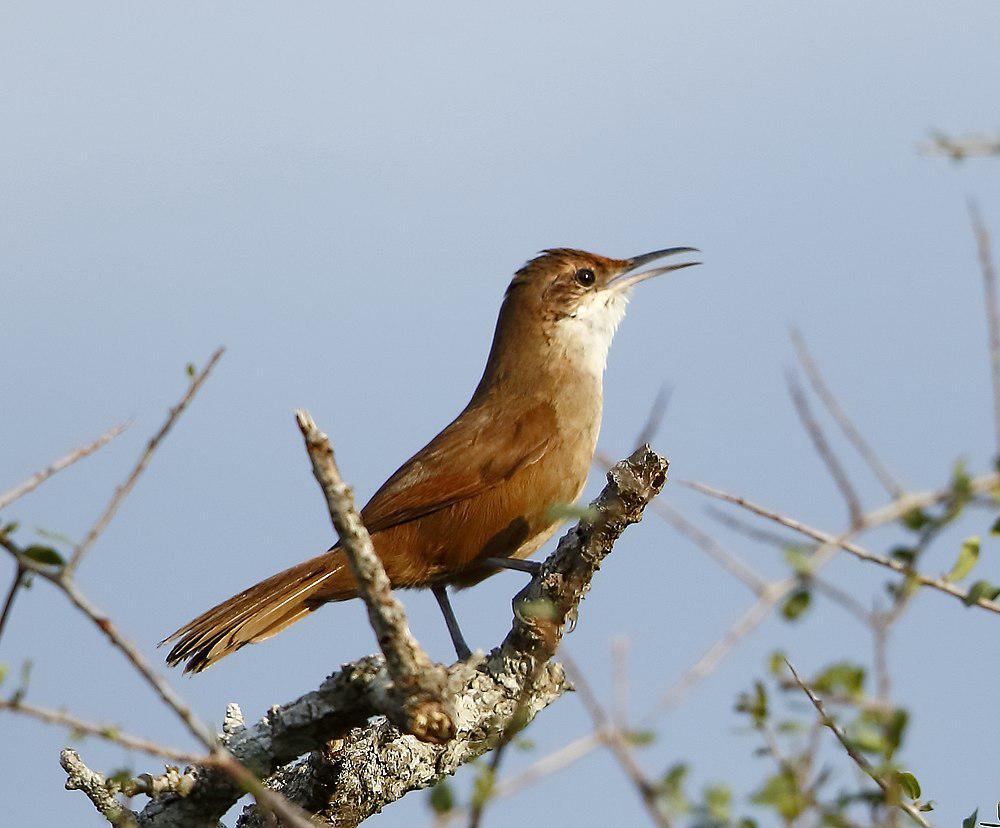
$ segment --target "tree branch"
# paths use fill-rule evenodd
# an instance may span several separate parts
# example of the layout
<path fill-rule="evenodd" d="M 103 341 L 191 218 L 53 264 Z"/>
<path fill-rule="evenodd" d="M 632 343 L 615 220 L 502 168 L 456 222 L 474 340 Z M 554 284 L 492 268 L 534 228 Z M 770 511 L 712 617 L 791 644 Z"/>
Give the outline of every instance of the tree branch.
<path fill-rule="evenodd" d="M 296 419 L 303 436 L 316 479 L 323 491 L 333 524 L 340 537 L 340 545 L 345 553 L 358 585 L 359 594 L 366 604 L 369 620 L 384 654 L 393 685 L 388 697 L 390 703 L 383 712 L 403 730 L 424 741 L 443 743 L 455 735 L 454 713 L 446 702 L 446 674 L 443 667 L 432 662 L 410 631 L 403 606 L 393 595 L 389 579 L 353 502 L 353 493 L 340 476 L 329 440 L 318 428 L 307 410 L 298 410 Z"/>
<path fill-rule="evenodd" d="M 128 427 L 129 423 L 122 423 L 111 428 L 91 443 L 77 448 L 55 461 L 48 467 L 36 473 L 26 480 L 0 496 L 0 509 L 4 508 L 21 497 L 31 492 L 56 473 L 98 450 L 120 434 Z"/>
<path fill-rule="evenodd" d="M 326 680 L 320 688 L 285 706 L 272 708 L 259 723 L 236 731 L 225 744 L 232 755 L 271 787 L 315 816 L 314 823 L 338 826 L 354 825 L 411 791 L 428 787 L 495 747 L 511 719 L 520 712 L 526 722 L 568 689 L 562 668 L 550 662 L 567 623 L 572 621 L 597 569 L 625 528 L 641 519 L 644 508 L 666 482 L 667 461 L 644 447 L 609 472 L 608 484 L 591 506 L 587 517 L 565 535 L 539 572 L 513 600 L 514 622 L 503 643 L 481 661 L 456 663 L 446 669 L 448 698 L 455 713 L 455 736 L 445 744 L 420 741 L 381 716 L 393 680 L 384 658 L 373 655 L 347 665 Z M 176 828 L 218 820 L 244 793 L 232 780 L 211 768 L 192 768 L 192 789 L 186 797 L 168 796 L 149 803 L 138 817 L 140 826 Z M 241 828 L 254 828 L 265 824 L 258 808 L 250 806 L 239 820 Z"/>

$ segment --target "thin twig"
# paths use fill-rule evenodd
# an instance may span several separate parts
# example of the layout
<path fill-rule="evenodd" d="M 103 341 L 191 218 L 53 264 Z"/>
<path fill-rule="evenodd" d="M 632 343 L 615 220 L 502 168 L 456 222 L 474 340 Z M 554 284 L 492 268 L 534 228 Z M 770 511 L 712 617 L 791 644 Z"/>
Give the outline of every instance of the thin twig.
<path fill-rule="evenodd" d="M 801 333 L 796 327 L 791 326 L 790 335 L 799 363 L 806 374 L 813 389 L 844 434 L 890 495 L 894 497 L 902 496 L 904 489 L 887 468 L 847 414 L 827 384 Z"/>
<path fill-rule="evenodd" d="M 186 392 L 179 402 L 171 409 L 164 423 L 149 441 L 137 462 L 124 482 L 117 487 L 109 503 L 82 540 L 75 548 L 64 569 L 67 576 L 72 576 L 84 556 L 112 520 L 122 503 L 134 486 L 161 442 L 193 399 L 195 395 L 223 354 L 225 349 L 221 347 L 214 352 L 205 366 L 191 381 Z"/>
<path fill-rule="evenodd" d="M 810 585 L 846 610 L 866 626 L 872 626 L 873 614 L 867 609 L 849 593 L 832 582 L 822 578 L 810 576 L 808 580 Z"/>
<path fill-rule="evenodd" d="M 90 722 L 68 712 L 27 703 L 23 701 L 10 701 L 0 699 L 0 709 L 35 719 L 50 724 L 67 728 L 71 733 L 96 737 L 122 746 L 128 749 L 162 757 L 180 763 L 195 764 L 204 761 L 205 757 L 154 742 L 148 739 L 122 731 L 113 725 Z"/>
<path fill-rule="evenodd" d="M 29 478 L 0 496 L 0 509 L 4 508 L 16 500 L 34 490 L 50 477 L 81 459 L 95 452 L 123 432 L 130 424 L 126 422 L 112 427 L 91 443 L 77 448 L 55 461 L 48 467 L 37 472 Z"/>
<path fill-rule="evenodd" d="M 19 565 L 15 569 L 15 575 L 5 600 L 2 611 L 0 611 L 0 637 L 2 637 L 3 632 L 15 599 L 17 593 L 23 586 L 27 577 L 28 572 Z"/>
<path fill-rule="evenodd" d="M 862 511 L 859 498 L 846 472 L 833 452 L 818 421 L 814 417 L 806 395 L 794 374 L 788 371 L 786 378 L 788 389 L 796 411 L 816 450 L 823 461 L 847 505 L 852 526 L 857 526 L 861 520 Z"/>
<path fill-rule="evenodd" d="M 997 278 L 992 256 L 990 235 L 983 221 L 977 203 L 970 199 L 968 203 L 970 218 L 975 236 L 984 289 L 984 302 L 988 331 L 988 343 L 992 384 L 995 432 L 997 457 L 1000 457 L 1000 311 L 997 294 Z"/>
<path fill-rule="evenodd" d="M 972 135 L 956 138 L 941 134 L 934 136 L 932 141 L 918 145 L 918 151 L 923 155 L 944 155 L 955 161 L 961 161 L 971 157 L 987 157 L 1000 155 L 1000 137 L 995 137 L 980 135 Z"/>
<path fill-rule="evenodd" d="M 386 664 L 397 692 L 398 711 L 387 711 L 391 716 L 396 713 L 397 724 L 423 741 L 445 743 L 455 734 L 454 714 L 446 703 L 445 674 L 443 668 L 432 662 L 410 631 L 403 606 L 393 595 L 389 579 L 353 502 L 353 493 L 340 476 L 329 440 L 318 428 L 307 410 L 298 410 L 296 419 L 303 436 L 315 476 L 324 494 L 332 522 L 340 537 L 340 543 L 357 582 L 359 594 L 366 604 L 369 619 L 386 659 Z"/>
<path fill-rule="evenodd" d="M 849 756 L 865 774 L 869 776 L 886 794 L 890 794 L 891 786 L 854 747 L 844 733 L 835 722 L 827 713 L 822 702 L 808 686 L 802 681 L 792 665 L 786 660 L 785 662 L 792 674 L 796 682 L 812 703 L 819 715 L 821 723 L 832 731 Z M 918 810 L 911 805 L 899 799 L 895 804 L 912 818 L 916 823 L 924 828 L 930 828 L 930 824 L 925 820 Z M 888 802 L 891 797 L 886 797 Z"/>
<path fill-rule="evenodd" d="M 652 443 L 661 426 L 672 395 L 672 389 L 666 385 L 662 385 L 655 398 L 646 421 L 639 433 L 635 444 L 635 448 Z"/>
<path fill-rule="evenodd" d="M 683 484 L 710 496 L 732 503 L 801 533 L 824 544 L 835 544 L 859 559 L 873 563 L 911 579 L 921 585 L 930 587 L 956 598 L 968 604 L 978 606 L 992 612 L 1000 614 L 1000 604 L 988 599 L 981 597 L 969 603 L 969 593 L 945 578 L 929 576 L 914 570 L 902 562 L 870 551 L 843 537 L 838 537 L 766 508 L 743 498 L 701 483 L 686 481 L 682 481 Z"/>
<path fill-rule="evenodd" d="M 584 706 L 592 719 L 596 731 L 604 734 L 604 741 L 635 788 L 652 822 L 661 828 L 670 828 L 672 821 L 660 807 L 655 786 L 638 765 L 625 737 L 619 729 L 613 726 L 608 716 L 582 672 L 571 657 L 563 650 L 561 658 Z"/>
<path fill-rule="evenodd" d="M 714 520 L 729 529 L 749 539 L 772 547 L 781 550 L 800 545 L 801 541 L 793 536 L 783 534 L 760 528 L 710 504 L 705 509 L 706 514 Z"/>

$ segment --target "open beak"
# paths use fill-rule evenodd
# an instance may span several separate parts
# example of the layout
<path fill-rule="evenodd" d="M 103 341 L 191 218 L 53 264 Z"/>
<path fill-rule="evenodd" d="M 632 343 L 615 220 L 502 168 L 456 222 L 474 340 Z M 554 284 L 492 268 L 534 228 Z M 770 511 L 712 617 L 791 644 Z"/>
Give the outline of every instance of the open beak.
<path fill-rule="evenodd" d="M 697 249 L 689 247 L 674 247 L 648 253 L 626 260 L 626 269 L 609 281 L 605 288 L 617 292 L 626 291 L 638 283 L 663 274 L 699 264 L 702 262 L 683 262 L 661 266 L 638 272 L 636 270 L 649 262 L 679 254 L 701 252 Z"/>

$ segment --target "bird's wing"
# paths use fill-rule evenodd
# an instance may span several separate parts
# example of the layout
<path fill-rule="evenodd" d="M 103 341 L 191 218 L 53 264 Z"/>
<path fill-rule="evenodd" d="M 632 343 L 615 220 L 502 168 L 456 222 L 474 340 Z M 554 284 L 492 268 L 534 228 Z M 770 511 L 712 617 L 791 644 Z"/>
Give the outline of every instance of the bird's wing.
<path fill-rule="evenodd" d="M 372 498 L 362 511 L 362 518 L 369 531 L 375 532 L 422 517 L 479 494 L 508 480 L 519 470 L 540 460 L 553 445 L 557 431 L 555 413 L 551 405 L 541 404 L 513 417 L 490 408 L 468 409 L 427 445 L 397 470 Z"/>

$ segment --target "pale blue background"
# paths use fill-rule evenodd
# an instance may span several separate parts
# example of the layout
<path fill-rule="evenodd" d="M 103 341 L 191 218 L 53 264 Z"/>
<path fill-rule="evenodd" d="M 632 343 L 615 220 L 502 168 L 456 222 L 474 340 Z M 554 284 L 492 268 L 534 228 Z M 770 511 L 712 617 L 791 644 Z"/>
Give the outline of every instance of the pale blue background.
<path fill-rule="evenodd" d="M 1000 8 L 994 2 L 505 4 L 502 12 L 468 4 L 195 3 L 5 3 L 0 6 L 0 367 L 0 489 L 127 416 L 136 421 L 125 437 L 8 510 L 7 517 L 80 537 L 186 383 L 182 367 L 225 343 L 228 355 L 80 572 L 83 587 L 157 660 L 153 642 L 191 616 L 253 581 L 327 547 L 331 532 L 290 411 L 306 405 L 334 439 L 342 468 L 363 498 L 459 410 L 479 377 L 501 294 L 513 269 L 541 247 L 573 244 L 620 257 L 680 243 L 703 248 L 705 265 L 639 289 L 610 357 L 603 448 L 619 457 L 627 450 L 661 382 L 676 389 L 657 447 L 670 455 L 673 476 L 722 484 L 834 530 L 843 526 L 843 507 L 796 421 L 783 386 L 788 321 L 802 325 L 848 407 L 893 468 L 916 488 L 941 484 L 959 454 L 980 471 L 988 465 L 992 431 L 978 271 L 964 201 L 975 194 L 1000 239 L 999 162 L 951 163 L 919 156 L 914 146 L 936 128 L 957 132 L 998 127 Z M 926 594 L 894 634 L 891 658 L 899 700 L 914 710 L 905 754 L 946 825 L 1000 797 L 995 734 L 999 619 Z M 654 518 L 630 531 L 600 574 L 568 645 L 606 697 L 613 637 L 631 638 L 633 707 L 641 712 L 751 601 L 745 589 Z M 840 657 L 869 658 L 869 639 L 844 612 L 824 602 L 798 627 L 769 620 L 682 707 L 662 720 L 658 742 L 639 757 L 653 775 L 681 757 L 694 763 L 694 784 L 725 778 L 744 793 L 766 773 L 731 706 L 779 645 L 806 671 Z M 36 659 L 29 697 L 184 746 L 192 743 L 117 655 L 43 583 L 19 599 L 0 660 Z M 375 643 L 358 604 L 330 607 L 264 646 L 252 648 L 192 681 L 170 677 L 205 719 L 220 721 L 226 701 L 239 700 L 249 718 L 314 686 L 338 664 L 371 651 Z M 100 824 L 83 795 L 65 792 L 56 754 L 67 738 L 59 730 L 1 717 L 4 819 L 9 825 Z M 495 808 L 487 824 L 642 824 L 643 812 L 613 760 L 601 753 Z M 510 573 L 460 596 L 456 606 L 472 644 L 488 648 L 504 634 L 520 576 Z M 579 701 L 566 698 L 531 728 L 536 751 L 508 757 L 513 770 L 589 729 Z M 438 658 L 451 653 L 430 596 L 406 594 L 416 633 Z M 882 573 L 847 559 L 829 571 L 866 601 L 881 590 Z M 82 753 L 93 766 L 153 769 L 156 762 L 89 739 Z M 373 823 L 396 827 L 429 821 L 424 794 L 411 795 Z M 766 573 L 783 572 L 776 552 L 721 533 Z M 703 524 L 704 499 L 671 485 L 666 496 Z M 988 541 L 980 574 L 1000 581 L 999 543 Z M 925 562 L 933 572 L 949 566 L 961 532 Z M 884 498 L 861 466 L 851 462 L 870 507 Z M 988 517 L 979 513 L 961 531 L 983 531 Z M 845 757 L 831 749 L 830 763 L 849 774 Z"/>

